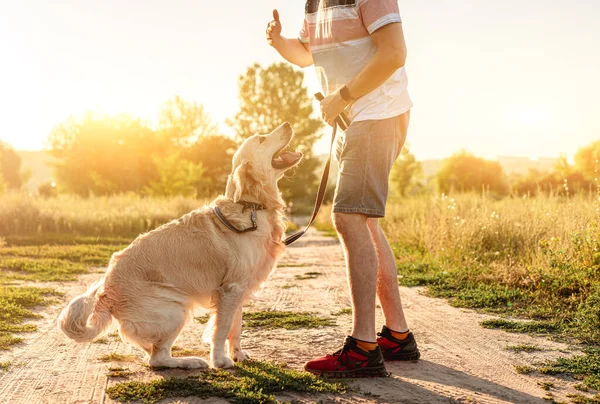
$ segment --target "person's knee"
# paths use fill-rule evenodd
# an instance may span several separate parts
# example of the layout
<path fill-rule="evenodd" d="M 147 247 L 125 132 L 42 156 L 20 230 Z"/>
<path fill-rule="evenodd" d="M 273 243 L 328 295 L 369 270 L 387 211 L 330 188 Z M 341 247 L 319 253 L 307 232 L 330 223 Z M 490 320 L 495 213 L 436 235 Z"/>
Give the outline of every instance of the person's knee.
<path fill-rule="evenodd" d="M 338 233 L 342 235 L 350 234 L 353 232 L 359 232 L 366 225 L 367 217 L 361 214 L 351 213 L 332 212 L 332 220 L 335 228 Z"/>

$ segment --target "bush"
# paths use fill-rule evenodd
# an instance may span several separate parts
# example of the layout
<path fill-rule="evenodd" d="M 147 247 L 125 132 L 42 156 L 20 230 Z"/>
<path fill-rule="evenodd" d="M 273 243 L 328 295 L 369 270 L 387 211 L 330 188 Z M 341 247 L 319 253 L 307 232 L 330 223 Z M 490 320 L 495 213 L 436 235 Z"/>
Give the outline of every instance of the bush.
<path fill-rule="evenodd" d="M 509 187 L 502 168 L 498 162 L 485 160 L 474 156 L 464 151 L 463 151 L 445 160 L 440 169 L 436 175 L 440 192 L 446 193 L 453 192 L 477 192 L 488 191 L 497 196 L 506 196 L 509 192 Z"/>

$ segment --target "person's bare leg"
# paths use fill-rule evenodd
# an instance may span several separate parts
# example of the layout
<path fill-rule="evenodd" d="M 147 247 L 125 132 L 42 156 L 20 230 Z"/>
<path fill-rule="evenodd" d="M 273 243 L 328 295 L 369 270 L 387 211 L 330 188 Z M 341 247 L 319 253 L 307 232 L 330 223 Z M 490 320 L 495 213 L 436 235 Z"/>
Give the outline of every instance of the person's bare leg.
<path fill-rule="evenodd" d="M 353 317 L 353 323 L 352 336 L 357 339 L 370 342 L 376 342 L 375 319 L 377 272 L 377 256 L 375 248 L 367 223 L 367 217 L 361 214 L 336 212 L 332 215 L 334 224 L 344 248 L 348 278 L 352 301 Z"/>
<path fill-rule="evenodd" d="M 406 321 L 401 302 L 399 291 L 397 273 L 394 254 L 384 233 L 379 225 L 378 219 L 370 218 L 367 222 L 370 233 L 376 249 L 378 262 L 377 283 L 377 295 L 379 299 L 385 319 L 385 324 L 389 329 L 400 332 L 404 332 L 409 329 Z"/>

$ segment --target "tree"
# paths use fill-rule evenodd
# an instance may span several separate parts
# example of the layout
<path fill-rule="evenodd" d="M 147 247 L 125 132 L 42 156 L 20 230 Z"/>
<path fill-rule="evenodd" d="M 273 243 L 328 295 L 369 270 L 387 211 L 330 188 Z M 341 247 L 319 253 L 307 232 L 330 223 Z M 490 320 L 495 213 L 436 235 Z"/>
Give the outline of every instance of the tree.
<path fill-rule="evenodd" d="M 20 189 L 24 182 L 26 182 L 28 174 L 21 171 L 21 158 L 13 148 L 6 143 L 0 142 L 0 176 L 3 180 L 4 185 L 6 189 L 11 189 L 16 190 Z"/>
<path fill-rule="evenodd" d="M 400 155 L 394 164 L 390 176 L 390 181 L 395 192 L 399 196 L 404 197 L 413 181 L 416 176 L 422 173 L 421 163 L 417 161 L 414 155 L 410 151 L 410 147 L 405 144 Z"/>
<path fill-rule="evenodd" d="M 575 168 L 585 176 L 588 180 L 594 180 L 600 176 L 600 140 L 578 150 L 575 156 Z"/>
<path fill-rule="evenodd" d="M 203 195 L 208 196 L 216 195 L 224 192 L 228 176 L 231 170 L 231 161 L 236 149 L 236 142 L 229 138 L 221 135 L 210 135 L 200 137 L 194 144 L 182 151 L 182 157 L 192 162 L 201 164 L 205 170 L 204 175 L 208 180 L 205 185 Z"/>
<path fill-rule="evenodd" d="M 177 96 L 172 100 L 168 101 L 163 108 L 160 115 L 159 126 L 162 136 L 172 143 L 183 158 L 195 164 L 200 164 L 204 167 L 203 176 L 203 188 L 198 190 L 203 196 L 209 196 L 224 192 L 228 174 L 231 169 L 231 160 L 236 148 L 236 144 L 234 140 L 220 134 L 218 127 L 212 120 L 202 105 L 192 102 L 188 102 Z"/>
<path fill-rule="evenodd" d="M 51 153 L 62 161 L 55 166 L 57 182 L 68 191 L 84 196 L 92 194 L 105 195 L 126 192 L 139 192 L 151 180 L 157 178 L 152 156 L 164 156 L 168 151 L 168 142 L 141 121 L 124 115 L 111 116 L 88 113 L 81 119 L 71 118 L 55 127 L 49 137 Z"/>
<path fill-rule="evenodd" d="M 164 137 L 177 146 L 188 147 L 198 141 L 200 138 L 217 134 L 218 130 L 217 126 L 205 111 L 203 106 L 194 102 L 188 102 L 177 96 L 174 99 L 167 101 L 160 112 L 159 123 L 159 129 Z"/>
<path fill-rule="evenodd" d="M 200 163 L 195 164 L 187 160 L 181 159 L 179 153 L 174 153 L 164 158 L 154 157 L 153 161 L 159 173 L 158 179 L 151 181 L 148 185 L 144 187 L 143 193 L 152 196 L 163 196 L 170 197 L 179 195 L 189 197 L 194 197 L 201 193 L 207 185 L 207 180 L 203 179 L 203 175 L 205 170 Z"/>
<path fill-rule="evenodd" d="M 5 193 L 6 189 L 7 188 L 6 183 L 4 180 L 2 171 L 0 171 L 0 195 L 2 195 Z M 2 154 L 0 154 L 0 165 L 2 162 Z"/>
<path fill-rule="evenodd" d="M 445 160 L 436 175 L 440 192 L 448 193 L 452 191 L 457 192 L 474 192 L 489 191 L 494 194 L 500 196 L 507 195 L 509 190 L 505 175 L 501 166 L 498 162 L 485 160 L 474 156 L 464 150 Z"/>
<path fill-rule="evenodd" d="M 321 120 L 313 118 L 313 105 L 307 89 L 303 84 L 304 73 L 284 63 L 277 63 L 264 68 L 257 64 L 248 68 L 245 74 L 239 77 L 240 110 L 229 123 L 235 129 L 237 136 L 241 140 L 258 133 L 265 134 L 270 132 L 284 122 L 289 122 L 294 129 L 295 136 L 291 146 L 304 153 L 304 161 L 296 170 L 292 180 L 286 178 L 281 181 L 281 188 L 289 199 L 306 199 L 315 192 L 317 176 L 315 171 L 320 162 L 312 156 L 312 149 L 322 125 Z"/>

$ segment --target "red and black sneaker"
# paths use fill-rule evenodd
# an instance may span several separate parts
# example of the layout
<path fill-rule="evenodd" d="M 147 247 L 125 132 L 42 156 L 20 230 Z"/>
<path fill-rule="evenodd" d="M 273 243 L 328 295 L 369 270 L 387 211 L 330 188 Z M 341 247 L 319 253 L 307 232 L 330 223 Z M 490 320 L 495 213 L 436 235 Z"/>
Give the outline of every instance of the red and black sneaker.
<path fill-rule="evenodd" d="M 410 331 L 406 339 L 402 340 L 396 338 L 392 335 L 391 330 L 384 325 L 381 332 L 378 335 L 377 342 L 382 351 L 384 359 L 390 361 L 414 361 L 420 359 L 420 354 L 414 336 Z"/>
<path fill-rule="evenodd" d="M 349 335 L 346 339 L 342 348 L 333 354 L 329 355 L 310 361 L 305 365 L 304 369 L 309 372 L 320 376 L 334 378 L 384 377 L 390 376 L 386 370 L 381 350 L 378 346 L 374 351 L 364 351 L 357 346 L 357 340 Z"/>

